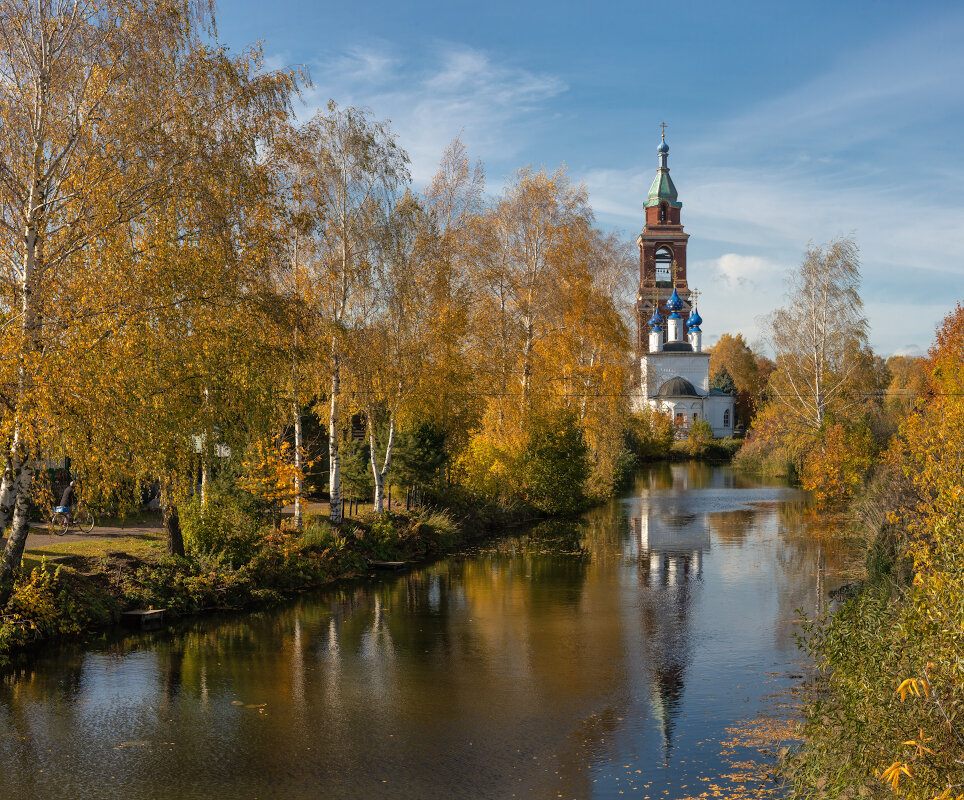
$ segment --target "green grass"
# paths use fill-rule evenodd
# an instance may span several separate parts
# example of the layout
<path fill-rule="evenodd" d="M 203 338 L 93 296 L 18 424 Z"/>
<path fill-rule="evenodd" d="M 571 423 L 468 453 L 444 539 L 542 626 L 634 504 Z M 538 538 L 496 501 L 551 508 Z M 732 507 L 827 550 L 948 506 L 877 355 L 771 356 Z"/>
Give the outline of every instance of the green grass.
<path fill-rule="evenodd" d="M 142 558 L 153 555 L 160 555 L 165 552 L 166 540 L 162 531 L 158 531 L 156 535 L 144 534 L 128 537 L 98 538 L 95 533 L 89 534 L 84 540 L 59 542 L 39 547 L 28 547 L 24 553 L 24 566 L 28 571 L 39 565 L 44 557 L 49 558 L 65 555 L 79 555 L 91 557 L 99 557 L 111 552 L 123 552 Z"/>

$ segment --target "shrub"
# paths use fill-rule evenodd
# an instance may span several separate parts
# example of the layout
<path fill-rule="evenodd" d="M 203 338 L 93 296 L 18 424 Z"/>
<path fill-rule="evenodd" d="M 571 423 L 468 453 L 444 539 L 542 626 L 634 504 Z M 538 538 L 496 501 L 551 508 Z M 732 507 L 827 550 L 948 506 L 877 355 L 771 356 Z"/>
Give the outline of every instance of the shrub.
<path fill-rule="evenodd" d="M 713 432 L 710 424 L 705 418 L 700 418 L 693 421 L 690 427 L 687 439 L 687 449 L 690 456 L 697 458 L 704 456 L 713 440 Z"/>
<path fill-rule="evenodd" d="M 674 428 L 673 423 L 669 416 L 658 412 L 650 408 L 646 408 L 632 415 L 630 419 L 626 439 L 627 448 L 640 460 L 657 460 L 667 457 L 674 439 Z"/>
<path fill-rule="evenodd" d="M 181 509 L 180 514 L 183 535 L 186 549 L 190 554 L 210 556 L 222 559 L 234 569 L 246 563 L 255 555 L 261 535 L 257 519 L 230 497 L 211 497 L 205 506 L 196 498 Z"/>
<path fill-rule="evenodd" d="M 549 513 L 573 513 L 586 505 L 586 486 L 590 471 L 588 459 L 588 449 L 584 441 L 582 432 L 573 413 L 562 412 L 533 420 L 528 438 L 522 454 L 522 477 L 526 499 L 539 510 Z"/>

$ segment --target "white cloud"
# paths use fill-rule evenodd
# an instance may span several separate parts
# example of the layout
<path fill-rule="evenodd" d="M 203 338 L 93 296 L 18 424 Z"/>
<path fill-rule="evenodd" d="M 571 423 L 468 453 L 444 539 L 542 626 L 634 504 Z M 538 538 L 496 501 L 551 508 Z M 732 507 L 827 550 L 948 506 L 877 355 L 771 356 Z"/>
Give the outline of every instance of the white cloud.
<path fill-rule="evenodd" d="M 455 137 L 461 135 L 472 157 L 485 161 L 504 158 L 521 149 L 528 141 L 531 126 L 541 124 L 545 102 L 567 90 L 565 82 L 553 75 L 533 72 L 498 59 L 491 53 L 460 45 L 447 44 L 421 54 L 396 55 L 392 45 L 380 43 L 368 47 L 354 46 L 336 58 L 311 67 L 315 87 L 306 97 L 308 116 L 332 97 L 341 104 L 367 106 L 381 119 L 388 118 L 410 157 L 412 174 L 416 184 L 423 185 L 431 179 L 444 148 Z"/>
<path fill-rule="evenodd" d="M 894 351 L 892 355 L 897 356 L 905 356 L 918 357 L 923 355 L 924 351 L 917 344 L 909 344 L 898 348 Z"/>
<path fill-rule="evenodd" d="M 733 253 L 727 253 L 716 259 L 714 264 L 716 272 L 731 286 L 740 286 L 745 287 L 751 284 L 755 284 L 762 279 L 771 278 L 775 271 L 779 274 L 779 268 L 767 259 L 756 256 L 750 256 Z"/>

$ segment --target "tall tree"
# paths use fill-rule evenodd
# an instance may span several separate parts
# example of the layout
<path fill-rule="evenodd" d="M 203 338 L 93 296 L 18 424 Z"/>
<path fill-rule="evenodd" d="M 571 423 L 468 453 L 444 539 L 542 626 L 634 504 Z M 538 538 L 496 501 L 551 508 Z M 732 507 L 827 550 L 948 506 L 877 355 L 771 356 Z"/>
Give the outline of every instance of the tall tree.
<path fill-rule="evenodd" d="M 774 400 L 795 424 L 814 431 L 821 429 L 829 412 L 846 409 L 854 400 L 855 379 L 862 362 L 861 354 L 867 350 L 867 322 L 859 292 L 860 280 L 858 247 L 851 236 L 831 241 L 826 247 L 809 246 L 804 259 L 799 268 L 790 274 L 787 304 L 773 313 L 767 322 L 767 334 L 775 356 L 776 368 L 770 379 Z"/>
<path fill-rule="evenodd" d="M 43 294 L 43 379 L 31 399 L 34 418 L 43 422 L 35 441 L 54 453 L 67 453 L 83 476 L 87 494 L 105 495 L 133 479 L 160 478 L 172 551 L 180 551 L 175 491 L 190 462 L 216 460 L 215 430 L 224 435 L 240 408 L 227 401 L 223 375 L 237 387 L 245 374 L 237 323 L 251 325 L 238 298 L 253 296 L 267 244 L 264 235 L 271 170 L 264 160 L 266 138 L 289 113 L 293 75 L 265 72 L 257 48 L 236 57 L 189 40 L 195 46 L 175 52 L 169 65 L 177 78 L 149 100 L 163 109 L 163 123 L 144 133 L 138 126 L 113 129 L 133 165 L 143 164 L 146 173 L 115 173 L 111 181 L 91 189 L 107 219 L 92 216 L 87 235 L 48 275 Z M 4 569 L 18 565 L 26 534 L 15 523 L 7 546 Z M 118 218 L 108 196 L 134 190 L 144 197 Z M 130 109 L 118 100 L 120 110 L 137 120 L 137 103 L 148 101 L 135 92 Z M 164 62 L 164 51 L 152 54 Z"/>
<path fill-rule="evenodd" d="M 533 384 L 534 348 L 538 341 L 553 332 L 561 324 L 559 316 L 563 303 L 557 280 L 560 270 L 574 250 L 583 251 L 590 235 L 592 218 L 585 189 L 571 184 L 562 168 L 553 173 L 523 169 L 515 175 L 488 218 L 492 252 L 487 270 L 487 293 L 503 373 L 500 389 L 504 394 L 510 387 L 508 375 L 515 372 L 518 379 L 519 410 L 524 414 L 531 405 Z"/>
<path fill-rule="evenodd" d="M 768 375 L 761 371 L 761 364 L 757 356 L 746 341 L 742 333 L 734 334 L 724 333 L 710 350 L 710 374 L 715 375 L 722 370 L 726 371 L 734 382 L 738 399 L 737 408 L 737 416 L 745 425 L 750 423 L 759 403 Z"/>
<path fill-rule="evenodd" d="M 374 278 L 373 258 L 385 229 L 389 198 L 408 177 L 408 159 L 385 122 L 376 122 L 368 111 L 350 107 L 341 110 L 332 100 L 326 112 L 321 112 L 301 128 L 295 157 L 301 166 L 303 211 L 311 241 L 312 301 L 318 317 L 326 323 L 328 343 L 329 421 L 329 485 L 331 522 L 341 523 L 341 501 L 339 448 L 343 410 L 340 406 L 346 335 L 367 325 L 373 300 Z"/>
<path fill-rule="evenodd" d="M 185 90 L 183 75 L 200 44 L 201 24 L 210 19 L 210 4 L 192 1 L 172 6 L 151 0 L 5 0 L 0 6 L 0 250 L 10 291 L 3 335 L 17 340 L 4 348 L 15 356 L 16 369 L 9 382 L 3 424 L 5 464 L 0 492 L 0 529 L 14 521 L 0 570 L 2 580 L 19 564 L 28 528 L 28 497 L 39 458 L 43 455 L 47 427 L 38 417 L 37 393 L 59 373 L 44 374 L 51 366 L 51 338 L 59 332 L 45 319 L 59 305 L 72 303 L 75 298 L 64 293 L 74 274 L 89 265 L 80 255 L 97 239 L 143 216 L 155 201 L 155 191 L 181 154 L 152 147 L 169 121 L 170 102 Z"/>

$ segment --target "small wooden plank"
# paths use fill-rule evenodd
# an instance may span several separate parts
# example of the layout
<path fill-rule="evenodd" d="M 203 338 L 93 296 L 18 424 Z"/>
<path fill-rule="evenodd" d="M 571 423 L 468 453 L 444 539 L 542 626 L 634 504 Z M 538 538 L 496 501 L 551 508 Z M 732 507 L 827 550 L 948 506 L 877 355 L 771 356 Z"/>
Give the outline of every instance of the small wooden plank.
<path fill-rule="evenodd" d="M 404 569 L 408 566 L 408 562 L 404 561 L 386 561 L 367 559 L 367 562 L 369 566 L 376 569 L 391 570 L 399 570 Z"/>
<path fill-rule="evenodd" d="M 164 613 L 165 609 L 135 609 L 133 610 L 125 611 L 121 613 L 121 622 L 125 624 L 143 629 L 150 629 L 160 627 L 163 623 Z"/>

